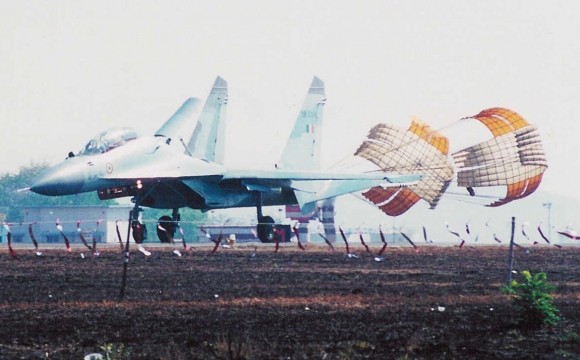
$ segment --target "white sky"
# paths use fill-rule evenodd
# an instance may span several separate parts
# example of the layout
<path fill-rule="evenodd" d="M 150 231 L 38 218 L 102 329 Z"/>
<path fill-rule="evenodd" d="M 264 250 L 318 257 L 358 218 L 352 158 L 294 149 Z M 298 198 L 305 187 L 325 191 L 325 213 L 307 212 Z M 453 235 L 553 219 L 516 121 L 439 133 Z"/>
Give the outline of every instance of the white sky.
<path fill-rule="evenodd" d="M 143 133 L 154 132 L 189 96 L 205 97 L 217 74 L 227 79 L 230 87 L 226 156 L 226 163 L 244 166 L 267 166 L 276 162 L 313 75 L 325 80 L 328 101 L 325 108 L 324 159 L 328 165 L 352 153 L 374 123 L 383 122 L 406 126 L 412 114 L 438 128 L 490 106 L 510 107 L 541 128 L 550 165 L 540 189 L 580 197 L 578 149 L 580 91 L 580 23 L 577 18 L 580 6 L 571 1 L 234 1 L 73 1 L 1 1 L 0 9 L 0 173 L 14 172 L 31 161 L 57 163 L 71 150 L 77 151 L 100 130 L 113 126 L 133 126 Z"/>

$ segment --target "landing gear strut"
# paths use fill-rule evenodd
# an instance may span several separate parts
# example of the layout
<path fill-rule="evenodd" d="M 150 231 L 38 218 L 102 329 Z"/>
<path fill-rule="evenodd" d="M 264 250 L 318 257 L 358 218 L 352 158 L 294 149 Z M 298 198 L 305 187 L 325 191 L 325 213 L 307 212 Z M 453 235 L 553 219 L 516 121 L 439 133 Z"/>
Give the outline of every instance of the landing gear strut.
<path fill-rule="evenodd" d="M 147 230 L 146 225 L 139 220 L 139 214 L 141 210 L 136 203 L 136 205 L 130 216 L 131 220 L 131 224 L 132 234 L 133 238 L 137 244 L 141 244 L 145 240 L 147 239 Z"/>
<path fill-rule="evenodd" d="M 133 237 L 136 242 L 140 244 L 146 237 L 146 229 L 144 225 L 139 220 L 139 213 L 141 210 L 139 207 L 140 197 L 136 196 L 135 200 L 135 204 L 134 209 L 130 211 L 129 216 L 129 225 L 127 229 L 127 235 L 124 252 L 124 263 L 122 277 L 119 300 L 123 301 L 125 297 L 125 289 L 126 285 L 127 273 L 128 264 L 130 259 L 129 247 L 130 233 L 132 229 Z"/>
<path fill-rule="evenodd" d="M 258 222 L 257 229 L 258 238 L 263 242 L 274 242 L 274 228 L 275 220 L 270 216 L 263 216 L 262 211 L 262 193 L 258 191 L 256 194 L 256 198 L 257 218 Z"/>

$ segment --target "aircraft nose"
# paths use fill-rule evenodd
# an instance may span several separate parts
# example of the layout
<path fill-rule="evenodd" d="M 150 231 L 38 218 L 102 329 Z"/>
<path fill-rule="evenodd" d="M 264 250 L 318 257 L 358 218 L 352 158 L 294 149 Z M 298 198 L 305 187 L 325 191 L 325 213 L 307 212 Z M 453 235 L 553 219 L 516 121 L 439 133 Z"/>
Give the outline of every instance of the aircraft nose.
<path fill-rule="evenodd" d="M 69 195 L 79 193 L 83 186 L 84 182 L 84 177 L 82 169 L 76 164 L 66 162 L 47 169 L 39 175 L 30 188 L 30 190 L 36 193 L 50 196 Z"/>

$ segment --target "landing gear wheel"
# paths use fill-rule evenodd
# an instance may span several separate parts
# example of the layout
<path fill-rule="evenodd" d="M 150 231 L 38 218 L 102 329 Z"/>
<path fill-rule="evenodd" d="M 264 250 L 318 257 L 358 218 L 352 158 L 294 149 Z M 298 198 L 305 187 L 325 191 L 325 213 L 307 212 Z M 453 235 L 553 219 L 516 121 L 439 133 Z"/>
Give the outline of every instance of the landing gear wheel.
<path fill-rule="evenodd" d="M 258 237 L 262 242 L 266 243 L 270 243 L 274 241 L 274 226 L 275 222 L 273 218 L 269 216 L 264 216 L 258 219 L 257 231 Z"/>
<path fill-rule="evenodd" d="M 132 228 L 132 234 L 133 238 L 137 244 L 141 244 L 146 238 L 147 240 L 147 230 L 146 225 L 141 223 L 138 221 L 133 221 L 131 226 Z"/>
<path fill-rule="evenodd" d="M 157 225 L 157 235 L 161 243 L 173 243 L 174 238 L 176 229 L 176 224 L 170 216 L 165 215 L 159 218 Z"/>

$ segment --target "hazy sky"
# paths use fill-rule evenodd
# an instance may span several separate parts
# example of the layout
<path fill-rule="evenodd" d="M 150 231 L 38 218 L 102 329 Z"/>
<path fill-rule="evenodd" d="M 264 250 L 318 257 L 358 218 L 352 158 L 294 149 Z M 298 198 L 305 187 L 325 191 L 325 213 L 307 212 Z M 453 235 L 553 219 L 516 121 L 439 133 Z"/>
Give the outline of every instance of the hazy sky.
<path fill-rule="evenodd" d="M 313 75 L 325 81 L 328 101 L 325 109 L 324 160 L 328 165 L 352 153 L 373 124 L 383 122 L 406 126 L 412 114 L 438 128 L 489 107 L 505 106 L 518 112 L 541 129 L 550 166 L 540 189 L 579 196 L 578 181 L 580 82 L 580 23 L 577 18 L 580 6 L 572 1 L 201 1 L 73 1 L 0 1 L 0 172 L 14 172 L 33 161 L 57 163 L 71 150 L 78 151 L 97 131 L 112 126 L 133 126 L 143 133 L 153 132 L 190 96 L 205 97 L 217 74 L 227 79 L 230 87 L 226 156 L 226 163 L 244 166 L 268 166 L 276 162 Z"/>

